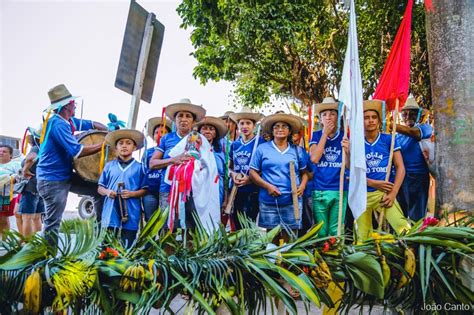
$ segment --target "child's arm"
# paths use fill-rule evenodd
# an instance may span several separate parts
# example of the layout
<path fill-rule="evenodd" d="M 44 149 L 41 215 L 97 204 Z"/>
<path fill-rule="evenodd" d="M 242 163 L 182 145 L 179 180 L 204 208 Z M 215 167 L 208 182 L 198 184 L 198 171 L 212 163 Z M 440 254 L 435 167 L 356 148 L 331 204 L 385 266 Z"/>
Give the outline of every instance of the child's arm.
<path fill-rule="evenodd" d="M 142 197 L 146 194 L 147 190 L 148 189 L 143 188 L 135 191 L 123 190 L 122 190 L 121 194 L 122 198 L 126 198 L 124 199 L 131 198 L 138 198 Z"/>
<path fill-rule="evenodd" d="M 116 192 L 112 190 L 111 190 L 99 185 L 98 188 L 98 193 L 103 196 L 108 196 L 110 198 L 114 199 L 116 196 Z"/>

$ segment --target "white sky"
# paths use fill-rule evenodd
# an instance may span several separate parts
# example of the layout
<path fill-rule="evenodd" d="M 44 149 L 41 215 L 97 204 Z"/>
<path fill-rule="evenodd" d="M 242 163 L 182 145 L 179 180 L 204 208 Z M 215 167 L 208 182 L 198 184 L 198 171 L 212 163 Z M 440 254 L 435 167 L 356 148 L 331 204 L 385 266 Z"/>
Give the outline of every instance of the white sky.
<path fill-rule="evenodd" d="M 73 95 L 83 96 L 84 101 L 84 117 L 106 123 L 108 113 L 113 112 L 122 120 L 127 121 L 131 99 L 130 95 L 114 87 L 115 79 L 129 7 L 129 0 L 62 1 L 20 0 L 0 0 L 0 134 L 21 138 L 26 127 L 40 124 L 42 111 L 50 104 L 47 92 L 51 87 L 63 82 Z M 204 105 L 210 115 L 221 115 L 227 110 L 231 110 L 231 93 L 232 87 L 229 82 L 209 83 L 203 87 L 192 76 L 192 70 L 196 63 L 193 57 L 189 56 L 193 49 L 189 38 L 190 32 L 179 28 L 181 20 L 176 11 L 178 1 L 137 1 L 147 10 L 155 13 L 158 20 L 165 25 L 165 32 L 152 103 L 141 102 L 138 118 L 137 129 L 141 129 L 148 118 L 161 115 L 161 108 L 182 98 L 188 97 L 195 103 Z"/>

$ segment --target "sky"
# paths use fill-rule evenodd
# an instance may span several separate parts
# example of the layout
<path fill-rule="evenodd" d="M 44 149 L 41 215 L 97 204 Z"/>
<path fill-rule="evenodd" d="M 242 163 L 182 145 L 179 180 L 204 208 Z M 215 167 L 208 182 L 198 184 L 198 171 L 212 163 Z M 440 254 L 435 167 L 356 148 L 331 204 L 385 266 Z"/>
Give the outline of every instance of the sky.
<path fill-rule="evenodd" d="M 67 0 L 59 1 L 25 0 L 0 0 L 0 134 L 21 138 L 26 126 L 37 126 L 41 121 L 42 112 L 50 102 L 46 91 L 63 82 L 72 94 L 84 98 L 83 117 L 107 123 L 107 114 L 111 112 L 117 115 L 119 119 L 126 121 L 129 114 L 131 99 L 130 95 L 114 87 L 115 80 L 129 7 L 129 0 Z M 162 107 L 178 101 L 183 98 L 189 98 L 194 104 L 202 104 L 207 110 L 209 115 L 220 116 L 227 110 L 232 110 L 232 84 L 228 82 L 210 82 L 203 87 L 192 75 L 193 68 L 197 63 L 190 54 L 193 50 L 190 40 L 190 31 L 179 28 L 181 20 L 176 11 L 179 1 L 164 1 L 160 0 L 137 2 L 147 10 L 156 14 L 156 18 L 166 26 L 153 97 L 151 104 L 142 101 L 138 115 L 137 129 L 142 129 L 147 119 L 156 116 L 161 116 Z M 79 107 L 75 115 L 80 116 Z"/>

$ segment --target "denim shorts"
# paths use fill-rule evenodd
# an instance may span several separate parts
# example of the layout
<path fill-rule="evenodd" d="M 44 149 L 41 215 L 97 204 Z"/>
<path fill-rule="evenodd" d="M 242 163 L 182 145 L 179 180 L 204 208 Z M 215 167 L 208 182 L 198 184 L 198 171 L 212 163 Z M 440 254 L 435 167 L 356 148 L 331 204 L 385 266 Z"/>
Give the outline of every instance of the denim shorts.
<path fill-rule="evenodd" d="M 300 197 L 299 202 L 299 209 L 300 219 L 297 221 L 295 218 L 293 205 L 280 205 L 260 203 L 260 209 L 258 221 L 258 226 L 264 228 L 273 228 L 280 224 L 283 229 L 300 229 L 302 226 L 302 201 Z"/>
<path fill-rule="evenodd" d="M 38 195 L 40 194 L 36 194 L 26 191 L 24 191 L 20 200 L 19 209 L 19 213 L 22 214 L 40 214 L 45 212 L 45 209 L 43 199 Z"/>

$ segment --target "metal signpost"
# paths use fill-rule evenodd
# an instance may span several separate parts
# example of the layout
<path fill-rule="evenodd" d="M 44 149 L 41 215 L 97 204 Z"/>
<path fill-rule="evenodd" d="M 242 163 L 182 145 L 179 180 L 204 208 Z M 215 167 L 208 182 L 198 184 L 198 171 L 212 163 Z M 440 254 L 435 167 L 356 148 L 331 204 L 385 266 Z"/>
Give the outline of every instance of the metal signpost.
<path fill-rule="evenodd" d="M 122 47 L 118 69 L 115 82 L 116 87 L 132 95 L 132 99 L 126 128 L 135 129 L 141 99 L 149 103 L 152 97 L 160 53 L 163 40 L 164 30 L 164 26 L 156 19 L 154 14 L 148 12 L 143 8 L 134 0 L 132 0 L 130 6 Z"/>

